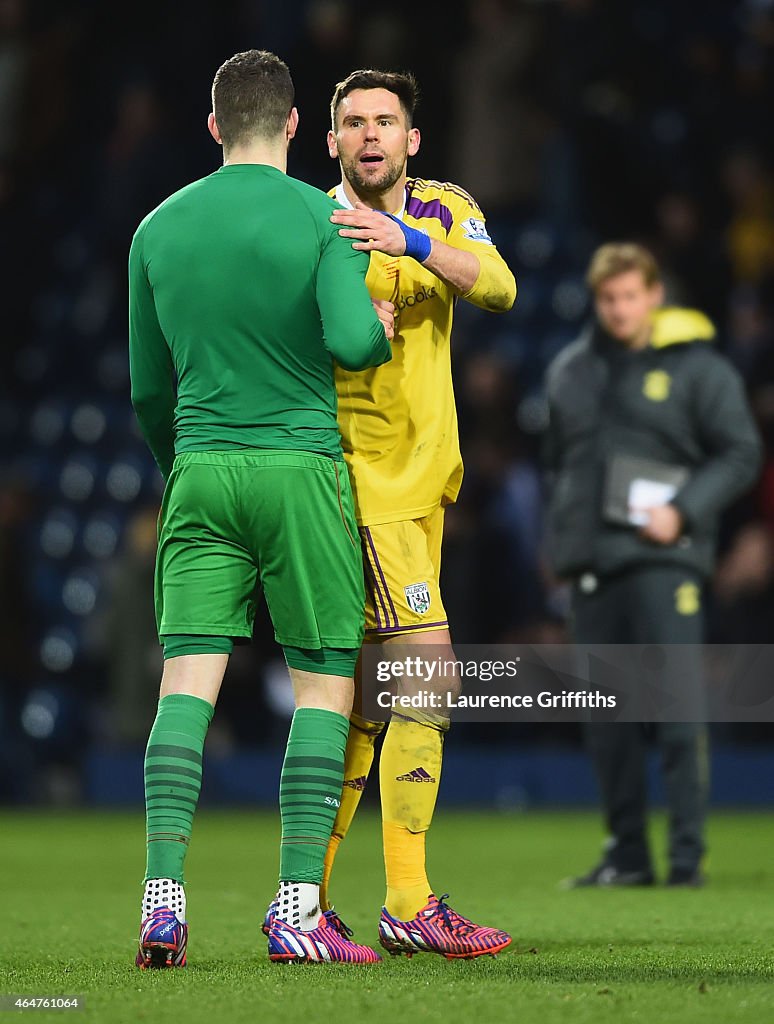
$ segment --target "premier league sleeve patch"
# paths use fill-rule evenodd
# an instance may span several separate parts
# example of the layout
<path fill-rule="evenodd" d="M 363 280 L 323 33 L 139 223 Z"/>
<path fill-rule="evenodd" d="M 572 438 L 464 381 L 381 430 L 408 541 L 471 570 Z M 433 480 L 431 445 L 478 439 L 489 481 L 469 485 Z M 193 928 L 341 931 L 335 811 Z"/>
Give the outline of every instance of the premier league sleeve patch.
<path fill-rule="evenodd" d="M 431 601 L 430 595 L 427 582 L 422 582 L 404 588 L 405 593 L 408 606 L 412 612 L 420 615 L 424 614 L 429 610 Z"/>
<path fill-rule="evenodd" d="M 492 245 L 492 241 L 486 229 L 485 221 L 477 218 L 471 217 L 462 222 L 461 227 L 463 228 L 464 236 L 468 239 Z"/>

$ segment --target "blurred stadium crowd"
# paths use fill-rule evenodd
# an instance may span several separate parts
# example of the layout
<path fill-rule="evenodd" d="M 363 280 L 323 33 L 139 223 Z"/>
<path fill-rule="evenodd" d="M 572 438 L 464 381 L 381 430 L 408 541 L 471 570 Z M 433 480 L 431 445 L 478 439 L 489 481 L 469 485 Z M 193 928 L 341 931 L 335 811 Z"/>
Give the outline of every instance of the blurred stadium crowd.
<path fill-rule="evenodd" d="M 774 3 L 770 0 L 708 0 L 699 7 L 662 0 L 485 0 L 367 5 L 351 0 L 220 0 L 190 0 L 185 5 L 67 0 L 0 0 L 0 234 L 4 339 L 0 354 L 0 798 L 65 798 L 77 792 L 79 756 L 85 744 L 143 744 L 153 713 L 161 661 L 152 618 L 152 571 L 161 480 L 137 431 L 129 402 L 126 324 L 126 256 L 139 219 L 169 193 L 216 168 L 220 158 L 206 131 L 209 84 L 221 60 L 246 47 L 272 48 L 288 61 L 296 84 L 302 127 L 291 151 L 290 172 L 327 190 L 338 180 L 324 145 L 332 86 L 355 67 L 411 68 L 423 89 L 417 120 L 424 141 L 411 173 L 458 182 L 478 199 L 520 286 L 513 313 L 491 318 L 460 304 L 453 351 L 466 477 L 458 506 L 449 512 L 444 562 L 445 598 L 457 642 L 562 640 L 566 595 L 547 575 L 541 555 L 543 493 L 538 456 L 546 415 L 541 386 L 546 366 L 590 315 L 583 275 L 592 248 L 602 240 L 632 238 L 651 246 L 665 269 L 669 302 L 701 307 L 719 326 L 719 345 L 744 375 L 769 454 L 760 485 L 728 515 L 711 600 L 711 641 L 767 642 L 774 619 L 774 135 Z M 288 707 L 282 662 L 264 615 L 253 648 L 237 650 L 210 743 L 228 746 L 270 741 Z"/>

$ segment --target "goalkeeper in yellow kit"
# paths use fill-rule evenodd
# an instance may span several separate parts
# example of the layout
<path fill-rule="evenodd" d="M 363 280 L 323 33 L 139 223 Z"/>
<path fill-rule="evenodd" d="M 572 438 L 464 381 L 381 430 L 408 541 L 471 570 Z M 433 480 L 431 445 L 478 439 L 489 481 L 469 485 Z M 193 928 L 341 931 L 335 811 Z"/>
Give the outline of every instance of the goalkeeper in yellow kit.
<path fill-rule="evenodd" d="M 464 190 L 450 183 L 407 177 L 407 159 L 418 151 L 421 133 L 412 125 L 417 86 L 411 75 L 358 70 L 337 86 L 331 103 L 332 129 L 328 135 L 329 154 L 340 161 L 342 181 L 332 194 L 344 208 L 330 217 L 354 248 L 372 253 L 366 282 L 373 299 L 389 299 L 396 305 L 392 362 L 356 375 L 337 367 L 336 378 L 344 453 L 350 472 L 366 568 L 366 643 L 432 644 L 444 659 L 454 659 L 439 583 L 444 506 L 455 501 L 463 475 L 451 374 L 450 339 L 455 301 L 460 297 L 492 313 L 510 310 L 517 294 L 514 277 L 489 237 L 481 209 Z M 387 893 L 379 925 L 380 942 L 392 953 L 436 952 L 451 957 L 471 957 L 502 950 L 511 940 L 506 932 L 473 924 L 434 895 L 425 871 L 425 834 L 430 826 L 440 780 L 443 742 L 449 719 L 428 713 L 402 711 L 391 718 L 380 755 L 380 780 Z M 330 909 L 327 887 L 336 851 L 352 820 L 373 760 L 375 739 L 385 726 L 353 713 L 347 746 L 343 792 L 328 850 L 321 899 L 322 909 Z"/>

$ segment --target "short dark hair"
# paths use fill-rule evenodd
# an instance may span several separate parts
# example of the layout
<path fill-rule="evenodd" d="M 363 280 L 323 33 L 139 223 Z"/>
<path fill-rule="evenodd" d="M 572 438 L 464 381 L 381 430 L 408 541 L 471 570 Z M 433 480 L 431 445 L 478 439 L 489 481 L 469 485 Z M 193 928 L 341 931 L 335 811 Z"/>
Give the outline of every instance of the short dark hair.
<path fill-rule="evenodd" d="M 280 134 L 284 128 L 294 102 L 294 87 L 287 65 L 273 53 L 253 49 L 236 54 L 221 65 L 214 78 L 212 89 L 212 101 L 213 111 L 225 149 L 248 143 L 256 137 L 271 138 Z"/>
<path fill-rule="evenodd" d="M 347 78 L 337 84 L 331 103 L 331 121 L 334 132 L 336 128 L 336 113 L 341 102 L 350 93 L 359 89 L 384 89 L 397 95 L 406 118 L 408 127 L 412 127 L 414 114 L 419 98 L 417 81 L 411 72 L 387 72 L 370 69 L 353 71 Z"/>

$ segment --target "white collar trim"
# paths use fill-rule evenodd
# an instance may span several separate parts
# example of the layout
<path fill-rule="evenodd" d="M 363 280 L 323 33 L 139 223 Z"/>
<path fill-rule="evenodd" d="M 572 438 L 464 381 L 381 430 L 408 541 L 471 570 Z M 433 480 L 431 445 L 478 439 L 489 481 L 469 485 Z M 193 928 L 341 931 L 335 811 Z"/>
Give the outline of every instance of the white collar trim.
<path fill-rule="evenodd" d="M 347 209 L 353 209 L 353 206 L 346 194 L 342 183 L 339 183 L 336 188 L 335 193 L 335 199 L 340 205 Z M 404 196 L 402 205 L 399 211 L 393 215 L 400 219 L 403 219 L 406 207 L 406 193 L 404 188 Z"/>

